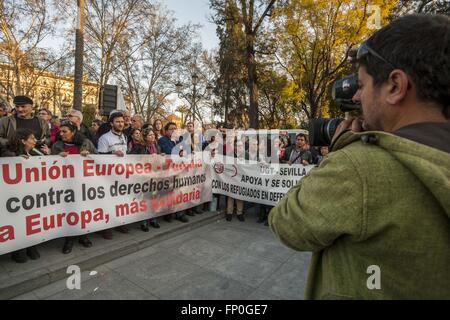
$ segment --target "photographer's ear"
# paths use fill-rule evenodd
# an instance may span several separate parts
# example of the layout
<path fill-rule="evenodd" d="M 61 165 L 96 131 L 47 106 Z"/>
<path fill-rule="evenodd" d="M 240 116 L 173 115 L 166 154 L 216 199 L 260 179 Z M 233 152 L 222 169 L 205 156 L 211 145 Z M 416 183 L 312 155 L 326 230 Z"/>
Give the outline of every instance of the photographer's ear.
<path fill-rule="evenodd" d="M 386 100 L 389 104 L 394 105 L 400 104 L 405 98 L 407 94 L 408 89 L 410 89 L 410 84 L 409 79 L 406 73 L 399 69 L 395 69 L 390 74 L 387 82 L 388 86 L 387 91 L 388 89 Z"/>

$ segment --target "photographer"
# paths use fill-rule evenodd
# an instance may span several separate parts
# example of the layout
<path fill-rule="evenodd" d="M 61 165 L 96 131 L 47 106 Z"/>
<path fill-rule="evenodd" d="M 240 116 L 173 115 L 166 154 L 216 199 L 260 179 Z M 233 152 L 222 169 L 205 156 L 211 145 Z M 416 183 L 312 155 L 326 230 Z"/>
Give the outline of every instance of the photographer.
<path fill-rule="evenodd" d="M 362 104 L 362 119 L 347 119 L 341 123 L 333 138 L 330 154 L 292 189 L 286 195 L 270 213 L 269 219 L 270 227 L 283 243 L 298 251 L 314 251 L 306 287 L 306 299 L 448 299 L 450 295 L 450 279 L 448 272 L 450 261 L 450 123 L 448 117 L 450 94 L 450 17 L 438 15 L 410 15 L 398 19 L 378 31 L 359 47 L 357 55 L 359 87 L 353 99 Z M 371 280 L 371 270 L 378 269 Z"/>

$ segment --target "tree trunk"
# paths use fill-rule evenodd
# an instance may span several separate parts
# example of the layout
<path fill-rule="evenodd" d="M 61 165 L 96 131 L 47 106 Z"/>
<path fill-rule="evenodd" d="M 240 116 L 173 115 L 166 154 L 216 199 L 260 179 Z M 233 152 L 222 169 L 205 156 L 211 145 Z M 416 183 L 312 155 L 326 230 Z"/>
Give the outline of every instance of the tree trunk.
<path fill-rule="evenodd" d="M 14 74 L 16 82 L 15 85 L 15 95 L 22 95 L 21 76 L 21 65 L 20 61 L 16 61 L 18 62 L 14 65 Z"/>
<path fill-rule="evenodd" d="M 247 58 L 248 80 L 248 85 L 250 102 L 249 111 L 250 128 L 257 130 L 259 129 L 259 105 L 258 101 L 259 97 L 257 82 L 256 63 L 255 58 L 254 41 L 254 37 L 252 33 L 251 35 L 247 35 Z"/>
<path fill-rule="evenodd" d="M 227 71 L 226 90 L 225 102 L 224 119 L 224 123 L 227 124 L 228 124 L 228 120 L 229 112 L 231 105 L 231 86 L 232 86 L 229 74 Z"/>
<path fill-rule="evenodd" d="M 74 88 L 74 98 L 73 105 L 74 109 L 81 111 L 82 110 L 83 76 L 83 68 L 84 46 L 84 0 L 77 0 L 78 4 L 78 25 L 76 31 L 76 38 L 75 61 Z"/>

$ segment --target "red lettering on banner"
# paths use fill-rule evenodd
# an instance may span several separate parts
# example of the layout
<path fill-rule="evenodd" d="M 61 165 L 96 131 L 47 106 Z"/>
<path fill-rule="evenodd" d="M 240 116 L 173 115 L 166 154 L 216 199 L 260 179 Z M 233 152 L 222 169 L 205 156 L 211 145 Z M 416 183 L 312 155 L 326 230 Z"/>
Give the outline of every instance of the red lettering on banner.
<path fill-rule="evenodd" d="M 138 202 L 137 199 L 132 199 L 134 200 L 130 203 L 132 204 L 125 203 L 114 206 L 116 207 L 116 217 L 120 217 L 137 214 L 138 213 L 142 213 L 147 211 L 147 205 L 145 200 Z"/>
<path fill-rule="evenodd" d="M 137 163 L 135 169 L 137 174 L 142 174 L 143 172 L 143 165 L 141 163 Z"/>
<path fill-rule="evenodd" d="M 93 169 L 92 166 L 94 164 L 94 160 L 84 160 L 83 163 L 83 176 L 86 177 L 94 176 L 94 173 L 90 171 Z"/>
<path fill-rule="evenodd" d="M 9 167 L 9 164 L 4 164 L 2 165 L 3 179 L 4 180 L 6 184 L 15 185 L 13 184 L 18 184 L 22 179 L 22 165 L 19 163 L 18 162 L 15 166 L 16 168 L 15 173 L 16 171 L 15 179 L 11 179 L 10 174 L 11 171 Z"/>
<path fill-rule="evenodd" d="M 98 208 L 94 210 L 94 219 L 93 217 L 94 222 L 98 222 L 104 220 L 105 218 L 105 216 L 103 210 L 104 209 Z"/>
<path fill-rule="evenodd" d="M 0 228 L 0 243 L 3 243 L 15 239 L 13 226 L 9 225 L 1 227 Z"/>
<path fill-rule="evenodd" d="M 146 174 L 151 173 L 152 167 L 152 163 L 139 163 L 135 164 L 131 163 L 123 164 L 120 163 L 116 164 L 95 164 L 93 160 L 83 160 L 83 177 L 102 176 L 107 176 L 116 175 L 120 176 L 124 175 L 127 179 L 131 176 L 135 174 Z"/>
<path fill-rule="evenodd" d="M 87 225 L 93 221 L 98 222 L 106 219 L 103 209 L 99 208 L 94 209 L 96 210 L 83 210 L 79 215 L 77 212 L 63 213 L 58 213 L 41 217 L 41 214 L 30 215 L 26 217 L 26 234 L 27 236 L 39 233 L 43 231 L 47 231 L 59 228 L 64 227 L 64 225 L 73 226 L 79 225 L 82 230 L 86 229 Z"/>
<path fill-rule="evenodd" d="M 75 175 L 75 170 L 73 165 L 67 165 L 59 166 L 55 164 L 47 168 L 47 162 L 41 162 L 41 167 L 23 168 L 23 164 L 19 163 L 14 164 L 15 170 L 12 169 L 13 165 L 7 164 L 2 164 L 2 172 L 3 180 L 6 184 L 13 185 L 23 182 L 24 178 L 26 183 L 34 182 L 47 181 L 48 179 L 52 180 L 56 180 L 62 177 L 65 178 L 73 178 Z M 14 170 L 16 175 L 13 178 L 11 175 Z"/>
<path fill-rule="evenodd" d="M 79 217 L 77 213 L 75 212 L 70 212 L 67 217 L 67 221 L 68 225 L 74 226 L 78 224 L 79 220 Z"/>
<path fill-rule="evenodd" d="M 195 188 L 191 192 L 185 193 L 181 191 L 178 193 L 172 192 L 166 195 L 162 196 L 156 196 L 151 199 L 151 205 L 153 210 L 155 210 L 167 207 L 172 207 L 181 204 L 191 202 L 191 201 L 200 199 L 201 197 L 200 191 Z"/>
<path fill-rule="evenodd" d="M 39 228 L 35 229 L 32 227 L 39 226 L 40 226 L 40 220 L 39 222 L 40 216 L 40 214 L 34 214 L 36 215 L 31 215 L 26 217 L 26 234 L 27 236 L 39 233 L 41 232 L 41 229 Z"/>

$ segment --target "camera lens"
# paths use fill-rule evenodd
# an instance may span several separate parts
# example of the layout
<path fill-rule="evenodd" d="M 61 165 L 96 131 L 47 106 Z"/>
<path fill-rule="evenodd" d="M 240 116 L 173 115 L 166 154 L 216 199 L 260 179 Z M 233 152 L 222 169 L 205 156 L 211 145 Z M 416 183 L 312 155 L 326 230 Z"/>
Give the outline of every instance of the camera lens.
<path fill-rule="evenodd" d="M 340 118 L 333 119 L 314 119 L 310 121 L 309 136 L 310 142 L 312 146 L 329 146 L 338 126 L 344 119 Z"/>

